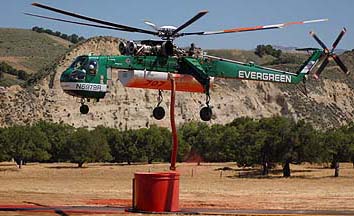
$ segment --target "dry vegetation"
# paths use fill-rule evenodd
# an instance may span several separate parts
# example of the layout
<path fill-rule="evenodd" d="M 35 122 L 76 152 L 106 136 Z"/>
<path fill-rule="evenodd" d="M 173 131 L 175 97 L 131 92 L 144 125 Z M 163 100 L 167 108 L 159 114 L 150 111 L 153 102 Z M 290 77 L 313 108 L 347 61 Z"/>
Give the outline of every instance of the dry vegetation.
<path fill-rule="evenodd" d="M 44 33 L 40 33 L 34 32 L 30 30 L 22 29 L 0 28 L 0 57 L 4 58 L 3 60 L 17 69 L 24 68 L 29 72 L 33 72 L 34 73 L 41 69 L 50 62 L 54 60 L 59 56 L 63 54 L 68 50 L 69 44 L 60 39 L 51 36 Z"/>
<path fill-rule="evenodd" d="M 213 164 L 202 163 L 200 167 L 193 163 L 178 164 L 178 169 L 181 173 L 180 192 L 180 208 L 212 208 L 235 209 L 265 209 L 338 210 L 354 210 L 354 169 L 351 164 L 341 164 L 341 176 L 337 178 L 332 177 L 333 170 L 316 165 L 292 165 L 293 177 L 289 178 L 281 178 L 281 171 L 277 169 L 266 178 L 262 178 L 257 175 L 257 170 L 243 170 L 236 167 L 233 163 Z M 168 170 L 169 164 L 138 165 L 98 164 L 90 164 L 83 169 L 76 168 L 76 164 L 61 163 L 57 164 L 29 164 L 19 171 L 13 163 L 0 163 L 0 205 L 9 204 L 17 204 L 36 203 L 42 205 L 56 206 L 61 205 L 98 205 L 131 206 L 131 182 L 135 171 L 159 171 Z"/>
<path fill-rule="evenodd" d="M 4 28 L 0 28 L 0 62 L 5 62 L 18 70 L 23 70 L 30 74 L 34 74 L 39 73 L 42 68 L 54 63 L 52 62 L 68 50 L 71 43 L 59 38 L 43 33 L 38 33 L 30 30 L 22 29 Z M 10 77 L 6 76 L 0 83 L 3 86 L 9 86 L 17 84 L 22 84 L 23 82 L 15 77 Z"/>

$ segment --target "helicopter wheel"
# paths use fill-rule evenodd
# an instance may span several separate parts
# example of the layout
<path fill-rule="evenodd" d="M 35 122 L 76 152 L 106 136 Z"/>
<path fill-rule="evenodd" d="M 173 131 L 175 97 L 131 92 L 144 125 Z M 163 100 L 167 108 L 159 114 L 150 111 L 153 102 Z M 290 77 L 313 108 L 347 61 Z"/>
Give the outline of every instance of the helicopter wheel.
<path fill-rule="evenodd" d="M 89 107 L 87 105 L 83 104 L 80 106 L 80 113 L 83 114 L 87 114 L 89 111 Z"/>
<path fill-rule="evenodd" d="M 165 111 L 163 107 L 158 106 L 156 107 L 155 107 L 153 111 L 153 115 L 156 120 L 160 120 L 164 118 L 165 114 Z"/>
<path fill-rule="evenodd" d="M 208 106 L 204 107 L 200 110 L 200 118 L 204 121 L 210 121 L 212 116 L 212 109 Z"/>

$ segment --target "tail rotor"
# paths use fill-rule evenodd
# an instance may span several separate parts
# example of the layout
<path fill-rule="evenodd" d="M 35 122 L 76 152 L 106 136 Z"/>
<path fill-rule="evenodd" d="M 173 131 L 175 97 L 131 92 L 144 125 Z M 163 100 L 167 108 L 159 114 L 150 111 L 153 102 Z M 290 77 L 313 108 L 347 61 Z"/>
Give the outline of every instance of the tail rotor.
<path fill-rule="evenodd" d="M 313 76 L 315 79 L 319 79 L 319 76 L 322 72 L 329 62 L 328 58 L 330 57 L 325 57 L 321 64 L 320 65 L 318 69 L 313 75 Z"/>
<path fill-rule="evenodd" d="M 332 58 L 344 73 L 348 75 L 349 73 L 348 69 L 347 68 L 337 55 L 334 53 L 335 49 L 339 43 L 346 32 L 346 28 L 343 28 L 336 39 L 332 45 L 332 49 L 330 51 L 327 47 L 316 34 L 315 32 L 310 32 L 311 36 L 315 39 L 324 50 L 323 56 L 322 59 L 323 59 L 321 64 L 316 72 L 315 71 L 314 78 L 317 79 L 318 79 L 320 75 L 329 62 L 330 58 Z"/>
<path fill-rule="evenodd" d="M 343 28 L 342 30 L 335 41 L 332 46 L 332 48 L 331 52 L 333 52 L 342 38 L 346 32 L 347 31 L 346 28 Z"/>
<path fill-rule="evenodd" d="M 333 59 L 341 69 L 342 71 L 348 75 L 349 73 L 348 69 L 347 68 L 344 64 L 336 54 L 333 54 L 332 57 Z"/>

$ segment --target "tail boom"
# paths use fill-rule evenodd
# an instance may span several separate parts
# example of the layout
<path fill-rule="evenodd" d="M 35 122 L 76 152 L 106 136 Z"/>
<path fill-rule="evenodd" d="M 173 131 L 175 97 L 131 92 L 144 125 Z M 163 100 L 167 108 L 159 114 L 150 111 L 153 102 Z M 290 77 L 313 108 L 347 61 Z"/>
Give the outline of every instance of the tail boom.
<path fill-rule="evenodd" d="M 256 65 L 253 63 L 245 63 L 224 59 L 212 56 L 207 56 L 211 61 L 210 65 L 204 68 L 206 72 L 209 76 L 225 78 L 248 80 L 264 81 L 282 83 L 292 84 L 296 84 L 303 80 L 305 76 L 311 72 L 315 67 L 323 55 L 323 51 L 318 49 L 314 51 L 312 55 L 307 59 L 297 72 L 294 73 Z"/>

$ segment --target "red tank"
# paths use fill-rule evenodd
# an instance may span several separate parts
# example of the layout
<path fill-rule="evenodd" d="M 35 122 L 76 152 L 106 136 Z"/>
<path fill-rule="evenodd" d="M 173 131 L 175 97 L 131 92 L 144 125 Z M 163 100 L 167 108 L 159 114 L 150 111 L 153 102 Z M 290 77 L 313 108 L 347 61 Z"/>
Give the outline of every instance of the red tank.
<path fill-rule="evenodd" d="M 173 171 L 167 172 L 139 172 L 135 173 L 134 188 L 134 210 L 138 211 L 155 212 L 175 212 L 179 211 L 179 179 L 180 173 Z"/>

